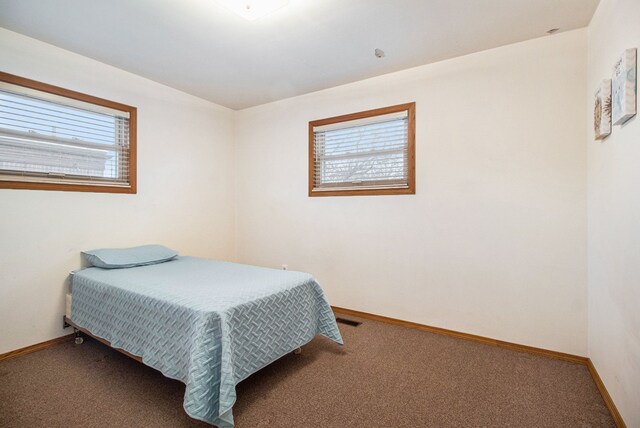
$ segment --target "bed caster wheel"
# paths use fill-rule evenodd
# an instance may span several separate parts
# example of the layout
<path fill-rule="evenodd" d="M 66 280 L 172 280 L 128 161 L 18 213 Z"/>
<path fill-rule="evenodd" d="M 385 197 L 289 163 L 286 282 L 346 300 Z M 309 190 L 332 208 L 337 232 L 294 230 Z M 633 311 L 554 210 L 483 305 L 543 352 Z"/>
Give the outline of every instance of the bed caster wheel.
<path fill-rule="evenodd" d="M 294 355 L 298 355 L 302 353 L 302 348 L 298 348 L 294 350 L 293 353 Z"/>
<path fill-rule="evenodd" d="M 84 341 L 84 339 L 80 330 L 76 329 L 74 329 L 75 337 L 75 344 L 78 345 L 82 344 Z"/>

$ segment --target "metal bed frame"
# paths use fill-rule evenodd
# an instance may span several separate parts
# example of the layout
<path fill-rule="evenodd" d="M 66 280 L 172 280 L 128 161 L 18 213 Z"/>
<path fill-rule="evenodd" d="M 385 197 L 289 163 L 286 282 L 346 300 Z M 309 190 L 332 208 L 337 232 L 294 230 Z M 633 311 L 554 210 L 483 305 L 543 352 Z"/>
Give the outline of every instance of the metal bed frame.
<path fill-rule="evenodd" d="M 139 362 L 143 363 L 143 359 L 140 357 L 132 354 L 123 349 L 115 347 L 107 340 L 94 335 L 90 332 L 84 328 L 80 327 L 72 321 L 65 315 L 63 317 L 63 328 L 72 327 L 74 331 L 75 337 L 75 345 L 81 345 L 84 341 L 83 334 L 94 339 L 131 358 Z M 291 352 L 296 355 L 302 353 L 302 348 L 300 347 Z"/>

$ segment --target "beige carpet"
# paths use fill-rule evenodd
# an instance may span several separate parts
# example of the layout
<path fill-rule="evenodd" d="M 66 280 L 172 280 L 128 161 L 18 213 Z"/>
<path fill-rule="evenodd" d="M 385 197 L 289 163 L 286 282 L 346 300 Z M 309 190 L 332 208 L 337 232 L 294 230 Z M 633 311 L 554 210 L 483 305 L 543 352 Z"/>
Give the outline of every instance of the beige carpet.
<path fill-rule="evenodd" d="M 346 345 L 341 347 L 323 338 L 317 338 L 305 347 L 302 355 L 288 355 L 245 380 L 237 387 L 238 397 L 234 410 L 237 427 L 601 427 L 613 427 L 614 423 L 586 367 L 574 364 L 367 320 L 359 327 L 340 325 Z M 189 419 L 182 409 L 184 384 L 163 377 L 160 373 L 92 340 L 78 346 L 70 342 L 0 363 L 0 427 L 180 427 L 205 425 Z"/>

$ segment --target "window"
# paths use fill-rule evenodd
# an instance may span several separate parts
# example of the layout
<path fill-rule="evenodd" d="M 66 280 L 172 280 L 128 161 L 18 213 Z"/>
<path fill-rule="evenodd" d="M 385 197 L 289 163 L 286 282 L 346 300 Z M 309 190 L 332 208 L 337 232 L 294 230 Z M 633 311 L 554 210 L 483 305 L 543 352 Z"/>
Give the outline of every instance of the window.
<path fill-rule="evenodd" d="M 341 196 L 366 195 L 415 194 L 415 103 L 405 104 L 309 122 L 309 196 Z"/>
<path fill-rule="evenodd" d="M 81 191 L 123 193 L 136 193 L 136 108 L 0 72 L 0 188 Z"/>

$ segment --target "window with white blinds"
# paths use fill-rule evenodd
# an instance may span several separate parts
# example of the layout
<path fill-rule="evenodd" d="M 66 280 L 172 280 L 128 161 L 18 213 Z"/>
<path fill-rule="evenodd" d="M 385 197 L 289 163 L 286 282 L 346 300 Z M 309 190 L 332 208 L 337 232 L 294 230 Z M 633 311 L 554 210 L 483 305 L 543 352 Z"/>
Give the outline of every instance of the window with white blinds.
<path fill-rule="evenodd" d="M 135 193 L 135 128 L 136 108 L 3 73 L 0 73 L 0 188 L 25 188 L 49 190 L 70 190 L 104 192 Z"/>
<path fill-rule="evenodd" d="M 309 123 L 309 151 L 309 196 L 367 195 L 386 194 L 415 194 L 415 103 L 411 103 L 315 121 Z"/>

